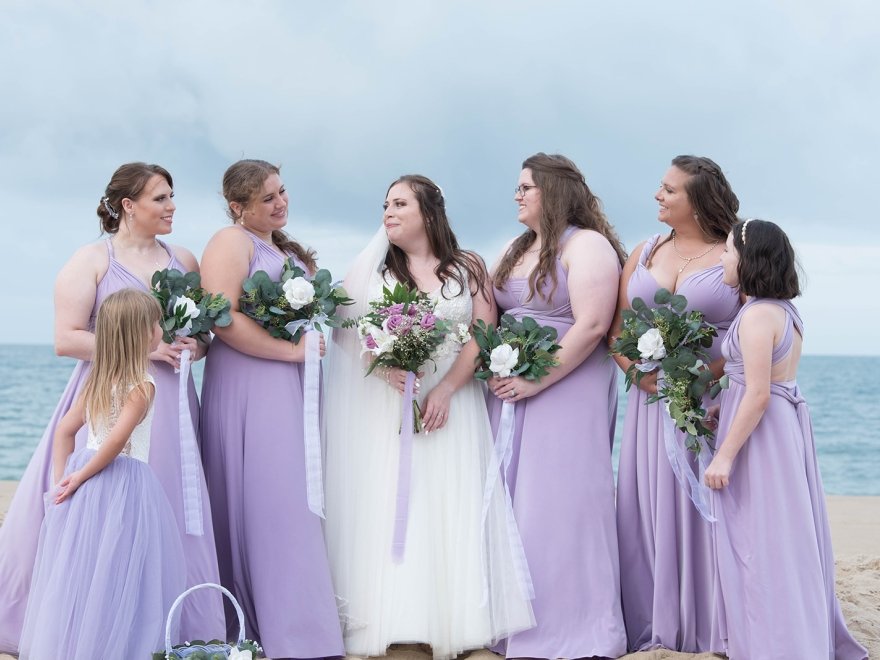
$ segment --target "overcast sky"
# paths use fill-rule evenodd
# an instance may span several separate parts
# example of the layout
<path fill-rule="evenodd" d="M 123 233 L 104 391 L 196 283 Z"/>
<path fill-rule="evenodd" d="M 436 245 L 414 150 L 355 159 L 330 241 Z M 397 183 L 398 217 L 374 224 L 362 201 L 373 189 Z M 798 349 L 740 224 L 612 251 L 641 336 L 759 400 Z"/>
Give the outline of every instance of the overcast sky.
<path fill-rule="evenodd" d="M 242 156 L 280 162 L 291 200 L 290 232 L 317 250 L 320 262 L 341 277 L 351 259 L 377 227 L 387 184 L 402 173 L 422 172 L 443 187 L 454 228 L 463 244 L 493 260 L 504 242 L 519 231 L 512 194 L 523 158 L 537 151 L 565 153 L 578 163 L 629 248 L 660 229 L 653 194 L 672 156 L 684 153 L 710 156 L 720 164 L 741 200 L 741 215 L 775 220 L 791 235 L 807 273 L 806 293 L 799 303 L 806 322 L 805 353 L 878 354 L 880 239 L 875 229 L 880 147 L 880 8 L 869 0 L 766 2 L 588 2 L 574 1 L 300 2 L 293 0 L 127 2 L 3 0 L 0 12 L 0 216 L 8 241 L 0 268 L 2 315 L 0 343 L 49 343 L 52 339 L 52 288 L 55 274 L 77 246 L 99 238 L 95 208 L 115 167 L 134 159 L 160 163 L 174 175 L 177 210 L 172 240 L 199 255 L 211 234 L 226 223 L 219 189 L 223 170 Z"/>

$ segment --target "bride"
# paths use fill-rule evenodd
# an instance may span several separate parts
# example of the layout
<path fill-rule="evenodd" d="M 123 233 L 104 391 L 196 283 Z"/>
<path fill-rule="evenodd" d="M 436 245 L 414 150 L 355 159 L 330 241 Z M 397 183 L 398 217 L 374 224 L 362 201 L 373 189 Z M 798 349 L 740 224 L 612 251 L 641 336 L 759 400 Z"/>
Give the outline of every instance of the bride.
<path fill-rule="evenodd" d="M 397 642 L 430 644 L 435 658 L 452 658 L 463 650 L 484 647 L 512 633 L 535 625 L 530 603 L 531 583 L 505 489 L 497 478 L 486 478 L 493 443 L 483 392 L 473 377 L 477 347 L 473 340 L 462 346 L 449 341 L 422 369 L 419 400 L 423 414 L 423 432 L 413 437 L 410 488 L 398 489 L 399 430 L 406 371 L 380 368 L 364 378 L 367 363 L 354 330 L 336 330 L 326 364 L 324 424 L 326 453 L 326 535 L 347 654 L 365 656 L 385 655 L 388 645 Z M 436 305 L 435 313 L 456 328 L 478 320 L 496 323 L 496 311 L 484 264 L 478 256 L 460 249 L 447 220 L 442 191 L 426 177 L 407 174 L 390 185 L 384 205 L 383 226 L 357 259 L 344 284 L 355 304 L 344 311 L 350 318 L 364 314 L 369 300 L 380 299 L 383 287 L 399 282 L 428 294 Z M 398 498 L 409 498 L 402 560 L 392 549 Z"/>

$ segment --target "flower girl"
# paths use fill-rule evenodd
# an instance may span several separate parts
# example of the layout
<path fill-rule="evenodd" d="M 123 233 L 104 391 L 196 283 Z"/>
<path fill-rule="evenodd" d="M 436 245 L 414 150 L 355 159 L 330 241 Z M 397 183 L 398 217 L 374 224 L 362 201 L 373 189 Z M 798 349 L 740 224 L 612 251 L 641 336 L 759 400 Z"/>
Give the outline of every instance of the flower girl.
<path fill-rule="evenodd" d="M 737 286 L 747 299 L 722 342 L 729 387 L 721 395 L 717 451 L 704 476 L 706 484 L 716 492 L 713 498 L 716 566 L 714 649 L 722 650 L 732 660 L 760 658 L 821 658 L 837 660 L 866 660 L 867 653 L 848 632 L 834 590 L 834 563 L 829 526 L 809 410 L 796 381 L 804 325 L 791 299 L 800 294 L 794 253 L 786 235 L 775 223 L 747 219 L 734 225 L 721 258 L 726 285 Z"/>
<path fill-rule="evenodd" d="M 47 510 L 41 531 L 20 647 L 22 660 L 53 658 L 145 658 L 162 645 L 165 615 L 185 583 L 183 550 L 173 514 L 164 492 L 148 464 L 151 416 L 155 386 L 147 371 L 150 354 L 162 339 L 160 306 L 149 294 L 125 288 L 107 297 L 99 309 L 96 325 L 96 346 L 93 367 L 79 399 L 59 423 L 55 434 L 53 458 L 56 488 L 47 495 Z M 88 445 L 73 453 L 75 433 L 88 423 Z"/>

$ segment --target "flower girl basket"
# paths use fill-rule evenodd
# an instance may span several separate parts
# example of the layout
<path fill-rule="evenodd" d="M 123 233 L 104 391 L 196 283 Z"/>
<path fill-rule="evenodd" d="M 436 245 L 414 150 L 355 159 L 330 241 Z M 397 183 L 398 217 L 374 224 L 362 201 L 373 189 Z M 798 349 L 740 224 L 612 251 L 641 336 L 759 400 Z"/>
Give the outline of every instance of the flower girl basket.
<path fill-rule="evenodd" d="M 239 604 L 231 592 L 222 586 L 214 583 L 203 583 L 189 588 L 179 595 L 170 608 L 166 621 L 164 654 L 154 654 L 153 658 L 161 657 L 167 660 L 179 660 L 192 657 L 209 658 L 256 659 L 262 650 L 257 643 L 245 639 L 244 614 Z M 193 592 L 205 588 L 217 589 L 230 599 L 238 618 L 239 630 L 237 642 L 232 644 L 216 641 L 205 643 L 186 643 L 172 648 L 171 637 L 172 624 L 177 611 L 185 597 Z"/>

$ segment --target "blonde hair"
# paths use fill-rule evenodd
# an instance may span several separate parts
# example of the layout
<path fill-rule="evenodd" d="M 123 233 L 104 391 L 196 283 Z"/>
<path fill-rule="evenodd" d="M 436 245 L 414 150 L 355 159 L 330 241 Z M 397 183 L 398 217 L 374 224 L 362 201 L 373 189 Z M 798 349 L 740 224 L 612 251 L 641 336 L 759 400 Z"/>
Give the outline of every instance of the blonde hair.
<path fill-rule="evenodd" d="M 135 388 L 149 399 L 151 393 L 147 386 L 149 356 L 154 327 L 162 318 L 161 308 L 157 300 L 147 293 L 133 289 L 123 289 L 112 294 L 105 299 L 98 310 L 95 332 L 95 351 L 91 369 L 81 394 L 87 418 L 93 430 L 111 418 L 112 410 L 122 402 L 114 400 L 114 395 L 125 394 Z"/>

